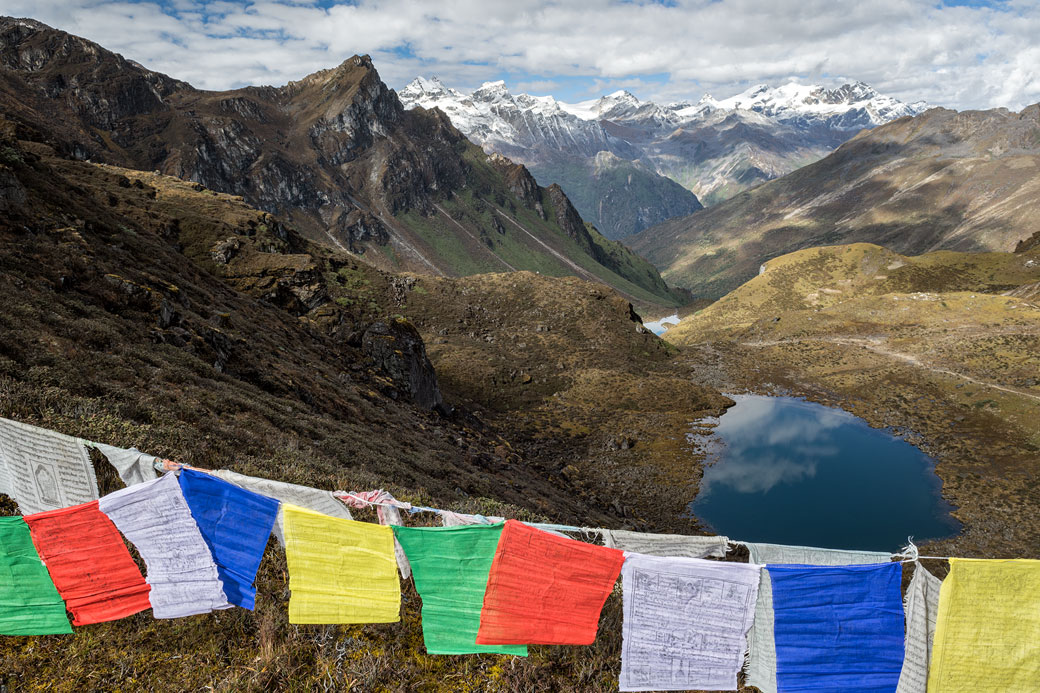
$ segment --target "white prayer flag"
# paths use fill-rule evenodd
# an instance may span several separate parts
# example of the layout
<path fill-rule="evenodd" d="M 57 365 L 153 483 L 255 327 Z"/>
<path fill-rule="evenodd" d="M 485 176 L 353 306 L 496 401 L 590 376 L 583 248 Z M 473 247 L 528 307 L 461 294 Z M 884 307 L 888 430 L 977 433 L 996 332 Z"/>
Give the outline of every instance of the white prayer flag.
<path fill-rule="evenodd" d="M 601 530 L 605 546 L 631 552 L 649 555 L 694 558 L 716 557 L 720 558 L 725 557 L 729 540 L 726 536 L 701 536 L 645 533 L 620 530 Z"/>
<path fill-rule="evenodd" d="M 752 624 L 762 565 L 719 562 L 693 558 L 675 558 L 628 554 L 622 570 L 624 609 L 622 664 L 619 684 L 622 691 L 681 690 L 697 689 L 735 690 L 746 647 L 746 635 Z"/>
<path fill-rule="evenodd" d="M 222 587 L 215 562 L 183 496 L 175 473 L 171 472 L 157 479 L 132 486 L 104 496 L 99 502 L 99 509 L 109 517 L 123 535 L 133 543 L 144 560 L 147 568 L 146 582 L 152 587 L 149 596 L 154 618 L 177 618 L 230 607 Z"/>
<path fill-rule="evenodd" d="M 158 475 L 153 463 L 160 458 L 144 453 L 134 448 L 126 449 L 99 443 L 88 443 L 101 452 L 115 469 L 126 486 L 130 486 L 155 479 Z"/>
<path fill-rule="evenodd" d="M 23 515 L 31 514 L 86 503 L 98 498 L 97 480 L 88 453 L 82 441 L 76 438 L 27 424 L 0 418 L 0 491 L 16 500 Z"/>
<path fill-rule="evenodd" d="M 458 513 L 451 511 L 443 510 L 439 512 L 442 524 L 444 527 L 457 526 L 461 526 L 479 524 L 494 524 L 505 521 L 503 517 L 491 516 L 475 515 L 463 513 Z"/>
<path fill-rule="evenodd" d="M 904 603 L 906 618 L 905 658 L 898 683 L 896 693 L 926 693 L 929 665 L 936 626 L 939 600 L 939 594 L 942 582 L 918 563 L 915 567 Z"/>

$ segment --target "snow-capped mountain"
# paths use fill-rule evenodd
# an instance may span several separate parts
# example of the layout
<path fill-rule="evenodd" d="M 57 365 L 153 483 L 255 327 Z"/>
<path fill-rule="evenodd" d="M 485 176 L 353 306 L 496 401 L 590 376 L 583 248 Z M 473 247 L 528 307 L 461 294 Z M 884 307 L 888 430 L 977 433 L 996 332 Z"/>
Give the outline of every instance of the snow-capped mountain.
<path fill-rule="evenodd" d="M 675 111 L 680 118 L 695 118 L 709 112 L 720 111 L 746 110 L 762 114 L 783 123 L 793 125 L 802 129 L 827 128 L 839 131 L 857 131 L 877 126 L 899 118 L 919 114 L 928 108 L 925 102 L 906 104 L 892 97 L 880 94 L 867 84 L 857 82 L 845 84 L 831 90 L 820 86 L 790 83 L 777 87 L 758 85 L 728 99 L 716 100 L 706 94 L 696 106 Z"/>
<path fill-rule="evenodd" d="M 488 82 L 468 95 L 446 86 L 435 78 L 418 78 L 397 94 L 406 107 L 440 108 L 458 129 L 487 152 L 501 154 L 525 165 L 540 184 L 560 183 L 583 218 L 592 222 L 607 238 L 622 238 L 672 217 L 693 213 L 702 207 L 694 194 L 669 178 L 656 172 L 653 166 L 639 162 L 644 152 L 621 137 L 614 136 L 599 117 L 572 112 L 577 107 L 559 102 L 551 96 L 511 95 L 503 82 Z M 631 104 L 631 113 L 638 112 L 640 104 L 633 95 L 603 97 L 600 106 L 602 112 L 616 118 Z"/>
<path fill-rule="evenodd" d="M 647 219 L 647 188 L 654 188 L 651 198 L 659 196 L 662 182 L 651 179 L 655 173 L 673 180 L 711 204 L 819 159 L 863 129 L 924 111 L 925 103 L 906 104 L 857 81 L 834 88 L 790 83 L 777 87 L 759 85 L 721 101 L 706 95 L 695 104 L 688 101 L 663 105 L 641 100 L 626 90 L 571 105 L 551 97 L 510 93 L 503 82 L 489 82 L 467 95 L 435 79 L 418 78 L 398 93 L 405 107 L 440 108 L 465 135 L 489 152 L 497 152 L 525 164 L 542 184 L 558 182 L 569 192 L 590 185 L 585 179 L 597 170 L 591 159 L 604 150 L 622 160 L 638 164 L 642 182 L 627 200 L 613 188 L 612 205 L 631 205 L 644 211 L 632 218 Z M 585 205 L 575 200 L 580 212 L 615 237 L 642 229 L 618 227 L 602 217 L 604 205 L 593 194 Z"/>
<path fill-rule="evenodd" d="M 448 115 L 454 125 L 469 138 L 490 152 L 499 153 L 525 164 L 536 162 L 543 147 L 549 155 L 560 151 L 591 157 L 602 150 L 613 151 L 619 146 L 628 154 L 636 154 L 622 142 L 612 142 L 596 118 L 582 118 L 568 110 L 551 96 L 511 95 L 503 81 L 487 82 L 469 95 L 447 87 L 436 78 L 427 79 L 419 77 L 397 93 L 405 107 L 438 108 Z"/>

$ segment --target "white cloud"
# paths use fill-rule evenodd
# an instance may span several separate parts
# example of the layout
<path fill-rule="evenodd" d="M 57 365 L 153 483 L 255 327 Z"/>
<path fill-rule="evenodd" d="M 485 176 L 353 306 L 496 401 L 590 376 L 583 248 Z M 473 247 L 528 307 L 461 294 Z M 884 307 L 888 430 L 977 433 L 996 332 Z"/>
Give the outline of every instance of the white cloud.
<path fill-rule="evenodd" d="M 448 84 L 467 89 L 506 73 L 519 82 L 544 82 L 571 77 L 588 78 L 588 84 L 637 84 L 639 97 L 666 100 L 697 99 L 705 90 L 724 98 L 754 83 L 778 83 L 790 79 L 833 81 L 842 78 L 862 80 L 905 101 L 920 100 L 957 108 L 1021 107 L 1040 100 L 1040 49 L 1032 44 L 1040 32 L 1040 2 L 1015 0 L 992 7 L 940 7 L 932 0 L 806 0 L 778 3 L 773 0 L 679 0 L 672 6 L 600 0 L 569 4 L 547 0 L 362 0 L 325 9 L 302 0 L 257 0 L 253 2 L 208 2 L 201 0 L 106 2 L 99 0 L 2 0 L 0 12 L 32 18 L 89 38 L 143 64 L 204 88 L 220 89 L 255 83 L 279 84 L 334 65 L 356 53 L 371 53 L 384 80 L 398 88 L 417 74 L 437 74 Z"/>

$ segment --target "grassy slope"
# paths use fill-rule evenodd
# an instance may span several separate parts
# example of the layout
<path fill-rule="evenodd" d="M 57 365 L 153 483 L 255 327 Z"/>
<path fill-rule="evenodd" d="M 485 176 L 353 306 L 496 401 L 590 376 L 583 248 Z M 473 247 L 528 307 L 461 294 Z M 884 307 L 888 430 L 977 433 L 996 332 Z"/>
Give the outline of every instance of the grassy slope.
<path fill-rule="evenodd" d="M 559 183 L 583 218 L 595 224 L 608 239 L 622 239 L 668 218 L 686 216 L 702 207 L 695 196 L 680 184 L 633 163 L 616 158 L 602 166 L 592 161 L 570 159 L 554 163 L 529 166 L 533 175 L 542 181 Z"/>
<path fill-rule="evenodd" d="M 516 270 L 528 270 L 551 276 L 566 276 L 578 274 L 583 278 L 600 281 L 624 293 L 637 303 L 655 306 L 677 306 L 682 300 L 672 292 L 651 265 L 618 242 L 607 239 L 593 228 L 586 227 L 595 243 L 611 257 L 613 268 L 604 266 L 558 228 L 551 203 L 543 198 L 544 217 L 506 190 L 500 173 L 487 162 L 487 157 L 475 146 L 465 143 L 464 156 L 469 167 L 467 188 L 439 203 L 451 220 L 440 214 L 425 216 L 411 210 L 396 218 L 420 237 L 436 258 L 436 264 L 452 268 L 452 273 L 461 275 Z M 509 221 L 511 218 L 578 267 L 580 271 L 552 254 Z"/>
<path fill-rule="evenodd" d="M 702 311 L 695 321 L 684 322 L 668 334 L 670 340 L 681 343 L 686 333 L 702 333 L 706 330 L 731 330 L 780 315 L 786 311 L 839 312 L 851 301 L 893 294 L 924 292 L 937 293 L 963 291 L 998 294 L 1040 278 L 1040 269 L 1023 254 L 1001 253 L 964 253 L 941 251 L 914 257 L 903 256 L 876 245 L 860 243 L 850 245 L 813 248 L 781 256 L 765 264 L 765 271 Z"/>

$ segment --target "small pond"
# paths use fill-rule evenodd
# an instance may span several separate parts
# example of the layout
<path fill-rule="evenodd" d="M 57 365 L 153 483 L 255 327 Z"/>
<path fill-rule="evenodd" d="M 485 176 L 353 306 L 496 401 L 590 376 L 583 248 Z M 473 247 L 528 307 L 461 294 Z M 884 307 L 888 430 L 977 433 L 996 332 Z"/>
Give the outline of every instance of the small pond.
<path fill-rule="evenodd" d="M 932 459 L 905 441 L 846 412 L 794 398 L 751 395 L 729 395 L 738 403 L 724 413 L 712 435 L 690 435 L 708 451 L 700 492 L 689 507 L 694 515 L 719 533 L 740 540 L 836 548 L 897 551 L 911 534 L 916 542 L 957 534 L 961 525 L 949 514 L 953 507 L 942 498 Z"/>

